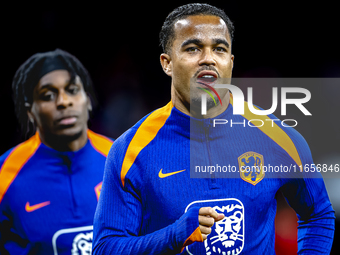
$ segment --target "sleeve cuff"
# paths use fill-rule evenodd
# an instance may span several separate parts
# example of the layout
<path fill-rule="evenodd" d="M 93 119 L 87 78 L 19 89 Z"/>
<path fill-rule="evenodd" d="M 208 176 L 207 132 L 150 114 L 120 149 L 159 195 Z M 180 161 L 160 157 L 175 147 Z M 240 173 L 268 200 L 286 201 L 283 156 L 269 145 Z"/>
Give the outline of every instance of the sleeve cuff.
<path fill-rule="evenodd" d="M 181 251 L 182 252 L 186 246 L 187 246 L 195 242 L 203 242 L 203 238 L 200 230 L 200 227 L 197 227 L 193 233 L 187 238 L 183 244 Z"/>

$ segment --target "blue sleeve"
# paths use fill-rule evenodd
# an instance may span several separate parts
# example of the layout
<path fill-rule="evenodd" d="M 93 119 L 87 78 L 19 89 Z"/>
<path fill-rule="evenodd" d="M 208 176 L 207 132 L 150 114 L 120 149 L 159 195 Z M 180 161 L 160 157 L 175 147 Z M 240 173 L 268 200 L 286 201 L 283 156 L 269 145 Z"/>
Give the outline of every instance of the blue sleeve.
<path fill-rule="evenodd" d="M 8 197 L 6 192 L 2 198 L 1 197 L 0 204 L 0 254 L 18 254 L 22 252 L 24 248 L 28 253 L 29 250 L 27 246 L 28 242 L 21 237 L 21 233 L 17 232 L 17 231 L 14 227 L 13 213 L 10 207 L 10 201 L 15 198 Z M 0 158 L 0 171 L 5 161 L 11 152 L 15 148 L 13 148 L 4 153 Z M 0 185 L 2 185 L 1 178 L 0 179 Z M 3 190 L 3 187 L 0 188 Z"/>
<path fill-rule="evenodd" d="M 322 176 L 319 172 L 308 172 L 304 171 L 302 178 L 290 179 L 284 186 L 282 191 L 288 202 L 297 214 L 299 220 L 298 223 L 298 254 L 328 254 L 330 253 L 333 241 L 335 225 L 335 215 L 326 190 Z M 312 156 L 309 148 L 303 137 L 296 131 L 292 129 L 290 136 L 295 144 L 301 159 L 302 165 L 307 165 L 309 168 L 313 163 Z"/>
<path fill-rule="evenodd" d="M 130 171 L 136 170 L 129 170 L 129 178 L 125 178 L 125 183 L 124 188 L 120 177 L 120 171 L 126 145 L 121 146 L 122 142 L 118 139 L 113 145 L 110 151 L 106 162 L 103 183 L 100 197 L 95 214 L 94 221 L 93 255 L 102 254 L 175 254 L 180 253 L 185 243 L 190 244 L 186 242 L 189 236 L 198 229 L 199 231 L 198 214 L 199 208 L 193 208 L 186 213 L 172 224 L 164 228 L 143 236 L 138 235 L 142 224 L 142 203 L 140 198 L 139 189 Z"/>

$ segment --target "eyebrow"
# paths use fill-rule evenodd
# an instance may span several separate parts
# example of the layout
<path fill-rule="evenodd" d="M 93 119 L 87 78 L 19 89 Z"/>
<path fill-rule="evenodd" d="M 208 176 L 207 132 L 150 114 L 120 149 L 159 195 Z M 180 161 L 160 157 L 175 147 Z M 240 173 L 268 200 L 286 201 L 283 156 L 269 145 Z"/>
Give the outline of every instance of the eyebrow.
<path fill-rule="evenodd" d="M 41 85 L 37 90 L 37 91 L 41 91 L 46 89 L 48 90 L 55 91 L 57 90 L 53 83 L 48 83 Z M 70 84 L 69 82 L 65 87 L 69 86 Z"/>
<path fill-rule="evenodd" d="M 190 44 L 202 45 L 203 44 L 201 40 L 199 39 L 189 39 L 185 41 L 184 41 L 181 46 L 182 47 L 184 47 Z"/>
<path fill-rule="evenodd" d="M 54 87 L 52 83 L 48 83 L 41 85 L 38 89 L 38 91 L 45 89 L 53 89 Z"/>
<path fill-rule="evenodd" d="M 46 88 L 47 89 L 53 89 L 54 87 L 53 83 L 48 83 L 41 85 L 39 89 L 37 90 L 41 90 Z M 72 84 L 75 85 L 77 85 L 76 80 L 76 76 L 72 77 L 71 78 L 71 79 L 66 81 L 66 83 L 65 87 L 66 87 Z"/>
<path fill-rule="evenodd" d="M 192 38 L 187 40 L 182 43 L 181 47 L 184 47 L 190 44 L 195 44 L 199 46 L 203 45 L 203 43 L 200 39 Z M 228 44 L 227 40 L 219 38 L 214 38 L 216 39 L 212 39 L 214 45 L 223 44 L 228 48 L 230 47 L 229 42 Z"/>
<path fill-rule="evenodd" d="M 213 41 L 215 45 L 220 44 L 224 44 L 228 49 L 230 47 L 229 42 L 228 44 L 227 40 L 218 38 L 219 39 L 213 39 Z"/>

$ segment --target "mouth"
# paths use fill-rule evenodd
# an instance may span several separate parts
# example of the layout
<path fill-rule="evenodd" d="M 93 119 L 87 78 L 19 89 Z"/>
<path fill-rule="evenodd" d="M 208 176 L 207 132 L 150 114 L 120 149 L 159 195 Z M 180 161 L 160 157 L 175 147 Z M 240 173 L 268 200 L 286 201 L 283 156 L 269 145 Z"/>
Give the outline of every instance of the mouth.
<path fill-rule="evenodd" d="M 77 122 L 77 117 L 75 116 L 66 116 L 68 117 L 64 117 L 57 120 L 57 123 L 62 126 L 66 126 L 73 125 Z"/>
<path fill-rule="evenodd" d="M 207 70 L 201 70 L 197 75 L 197 83 L 202 85 L 206 88 L 210 89 L 217 97 L 221 105 L 222 105 L 222 102 L 220 97 L 216 90 L 214 88 L 215 82 L 219 76 L 218 72 L 217 71 Z M 197 88 L 205 91 L 211 96 L 216 106 L 217 104 L 213 96 L 214 95 L 209 94 L 210 93 L 203 88 L 199 87 Z"/>
<path fill-rule="evenodd" d="M 213 83 L 217 80 L 218 76 L 216 72 L 207 70 L 202 70 L 204 71 L 199 72 L 197 76 L 197 82 L 203 85 L 207 84 L 210 85 L 214 85 Z"/>

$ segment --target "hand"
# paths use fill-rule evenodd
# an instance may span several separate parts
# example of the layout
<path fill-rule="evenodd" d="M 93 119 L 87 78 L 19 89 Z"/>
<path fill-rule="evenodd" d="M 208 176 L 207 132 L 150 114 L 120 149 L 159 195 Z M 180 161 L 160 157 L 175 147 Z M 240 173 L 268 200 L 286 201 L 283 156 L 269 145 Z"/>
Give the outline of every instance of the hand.
<path fill-rule="evenodd" d="M 209 207 L 201 207 L 199 211 L 199 225 L 203 240 L 206 240 L 209 233 L 210 235 L 211 231 L 211 227 L 215 224 L 214 223 L 221 220 L 225 217 L 224 214 L 218 214 L 213 208 Z"/>

